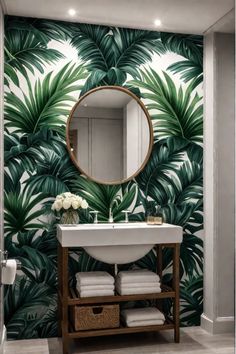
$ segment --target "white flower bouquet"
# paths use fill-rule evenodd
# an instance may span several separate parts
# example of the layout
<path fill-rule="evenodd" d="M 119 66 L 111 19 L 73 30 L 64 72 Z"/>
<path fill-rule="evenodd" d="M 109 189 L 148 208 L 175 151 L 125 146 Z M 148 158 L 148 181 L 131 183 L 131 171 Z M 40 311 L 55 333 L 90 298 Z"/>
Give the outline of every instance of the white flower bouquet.
<path fill-rule="evenodd" d="M 78 223 L 79 220 L 78 209 L 86 209 L 88 208 L 88 204 L 86 200 L 79 196 L 71 193 L 70 192 L 66 192 L 59 195 L 57 195 L 55 200 L 52 205 L 51 209 L 54 211 L 58 212 L 62 212 L 61 223 L 66 224 L 74 224 Z"/>

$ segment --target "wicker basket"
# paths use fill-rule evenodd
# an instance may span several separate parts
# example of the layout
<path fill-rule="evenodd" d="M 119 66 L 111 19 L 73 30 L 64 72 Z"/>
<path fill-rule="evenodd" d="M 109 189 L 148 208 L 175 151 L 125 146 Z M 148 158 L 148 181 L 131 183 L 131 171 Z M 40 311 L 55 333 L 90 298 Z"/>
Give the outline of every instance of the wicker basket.
<path fill-rule="evenodd" d="M 71 316 L 72 322 L 76 331 L 94 329 L 115 328 L 120 326 L 119 304 L 109 304 L 111 305 L 89 306 L 75 306 L 71 307 Z"/>

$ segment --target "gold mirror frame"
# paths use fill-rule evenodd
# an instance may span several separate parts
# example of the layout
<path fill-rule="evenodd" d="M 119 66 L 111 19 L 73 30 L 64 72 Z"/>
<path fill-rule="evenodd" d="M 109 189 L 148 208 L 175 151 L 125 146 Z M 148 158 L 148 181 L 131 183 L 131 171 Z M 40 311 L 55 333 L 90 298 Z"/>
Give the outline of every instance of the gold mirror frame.
<path fill-rule="evenodd" d="M 90 180 L 95 182 L 99 184 L 109 185 L 113 185 L 122 184 L 131 180 L 137 176 L 144 168 L 148 161 L 152 151 L 153 143 L 154 139 L 153 128 L 150 116 L 147 109 L 141 100 L 133 93 L 127 89 L 123 87 L 119 86 L 100 86 L 91 90 L 90 90 L 83 95 L 76 103 L 73 107 L 68 118 L 66 126 L 66 143 L 68 152 L 73 163 L 80 172 Z M 149 132 L 149 145 L 147 154 L 143 162 L 139 168 L 134 174 L 129 177 L 119 181 L 104 181 L 98 180 L 94 178 L 88 174 L 80 167 L 78 162 L 71 150 L 70 136 L 69 132 L 70 130 L 70 126 L 73 115 L 76 109 L 86 97 L 97 91 L 102 90 L 107 90 L 109 89 L 121 91 L 127 94 L 133 98 L 138 104 L 141 108 L 145 114 L 146 118 L 148 122 Z"/>

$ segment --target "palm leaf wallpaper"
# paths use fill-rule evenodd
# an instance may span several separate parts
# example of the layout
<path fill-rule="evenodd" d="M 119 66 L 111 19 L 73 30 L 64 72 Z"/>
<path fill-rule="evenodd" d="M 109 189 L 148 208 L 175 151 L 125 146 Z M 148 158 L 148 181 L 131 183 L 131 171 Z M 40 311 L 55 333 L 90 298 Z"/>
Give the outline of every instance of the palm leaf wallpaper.
<path fill-rule="evenodd" d="M 202 308 L 203 294 L 203 244 L 201 231 L 203 227 L 203 191 L 202 182 L 203 155 L 202 142 L 203 136 L 202 73 L 203 42 L 201 36 L 158 32 L 18 17 L 6 17 L 5 22 L 5 247 L 10 256 L 22 261 L 22 270 L 18 273 L 14 286 L 5 286 L 5 321 L 9 339 L 51 337 L 57 335 L 57 258 L 56 221 L 49 209 L 56 194 L 68 191 L 79 194 L 88 201 L 90 208 L 99 211 L 99 220 L 106 222 L 111 204 L 115 222 L 124 218 L 122 210 L 131 209 L 130 220 L 144 221 L 148 210 L 153 203 L 161 205 L 166 222 L 183 226 L 184 238 L 181 249 L 181 322 L 183 326 L 199 325 Z M 154 130 L 154 144 L 151 156 L 144 170 L 133 180 L 121 185 L 108 186 L 95 183 L 82 176 L 74 166 L 67 153 L 65 141 L 65 125 L 71 108 L 81 95 L 90 89 L 103 85 L 117 85 L 127 87 L 139 96 L 149 110 Z M 93 259 L 79 248 L 70 258 L 71 282 L 76 271 L 109 270 L 111 266 Z M 156 257 L 154 250 L 135 263 L 136 267 L 154 269 Z M 171 283 L 171 255 L 169 251 L 164 251 L 164 280 Z M 81 222 L 92 222 L 89 212 L 85 210 L 80 216 Z M 135 264 L 126 264 L 123 268 L 131 268 Z"/>

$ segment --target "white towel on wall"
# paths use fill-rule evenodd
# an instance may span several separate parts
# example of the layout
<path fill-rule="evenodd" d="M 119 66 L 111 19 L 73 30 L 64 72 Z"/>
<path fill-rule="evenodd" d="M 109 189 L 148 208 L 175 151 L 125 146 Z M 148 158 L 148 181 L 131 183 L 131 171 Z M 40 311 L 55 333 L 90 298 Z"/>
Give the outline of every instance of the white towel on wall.
<path fill-rule="evenodd" d="M 147 307 L 143 308 L 139 308 L 125 309 L 121 311 L 121 315 L 124 320 L 128 323 L 135 321 L 143 321 L 156 320 L 160 320 L 164 321 L 165 319 L 164 315 L 160 310 L 155 307 Z"/>
<path fill-rule="evenodd" d="M 164 320 L 148 320 L 144 321 L 135 321 L 127 323 L 126 322 L 127 327 L 132 327 L 143 326 L 160 325 L 164 324 Z"/>
<path fill-rule="evenodd" d="M 90 297 L 103 296 L 107 296 L 114 295 L 114 291 L 112 290 L 82 290 L 79 293 L 81 298 L 82 297 Z"/>
<path fill-rule="evenodd" d="M 132 286 L 131 284 L 129 288 L 124 288 L 121 286 L 116 286 L 116 288 L 117 292 L 121 295 L 129 295 L 142 294 L 159 293 L 161 292 L 161 290 L 160 286 L 144 287 L 141 285 L 140 284 L 140 288 L 132 288 Z"/>
<path fill-rule="evenodd" d="M 88 290 L 88 291 L 91 290 L 114 290 L 114 284 L 97 285 L 96 284 L 92 285 L 81 285 L 77 284 L 76 287 L 78 291 L 83 290 L 83 291 Z"/>
<path fill-rule="evenodd" d="M 94 284 L 99 285 L 110 284 L 114 284 L 114 279 L 108 272 L 100 271 L 95 271 L 91 272 L 80 272 L 75 275 L 77 282 L 77 284 L 82 285 L 90 285 Z"/>
<path fill-rule="evenodd" d="M 116 282 L 116 287 L 121 287 L 123 289 L 129 288 L 127 289 L 135 288 L 139 288 L 143 286 L 146 288 L 150 287 L 154 287 L 156 286 L 160 287 L 160 282 L 158 281 L 156 281 L 148 283 L 142 283 L 144 282 L 140 283 L 141 282 L 133 283 L 121 283 L 118 279 Z"/>
<path fill-rule="evenodd" d="M 137 282 L 144 283 L 149 283 L 153 281 L 158 282 L 160 281 L 160 277 L 155 273 L 151 271 L 144 269 L 142 269 L 140 270 L 122 271 L 118 273 L 117 277 L 116 279 L 122 283 L 139 283 Z"/>

